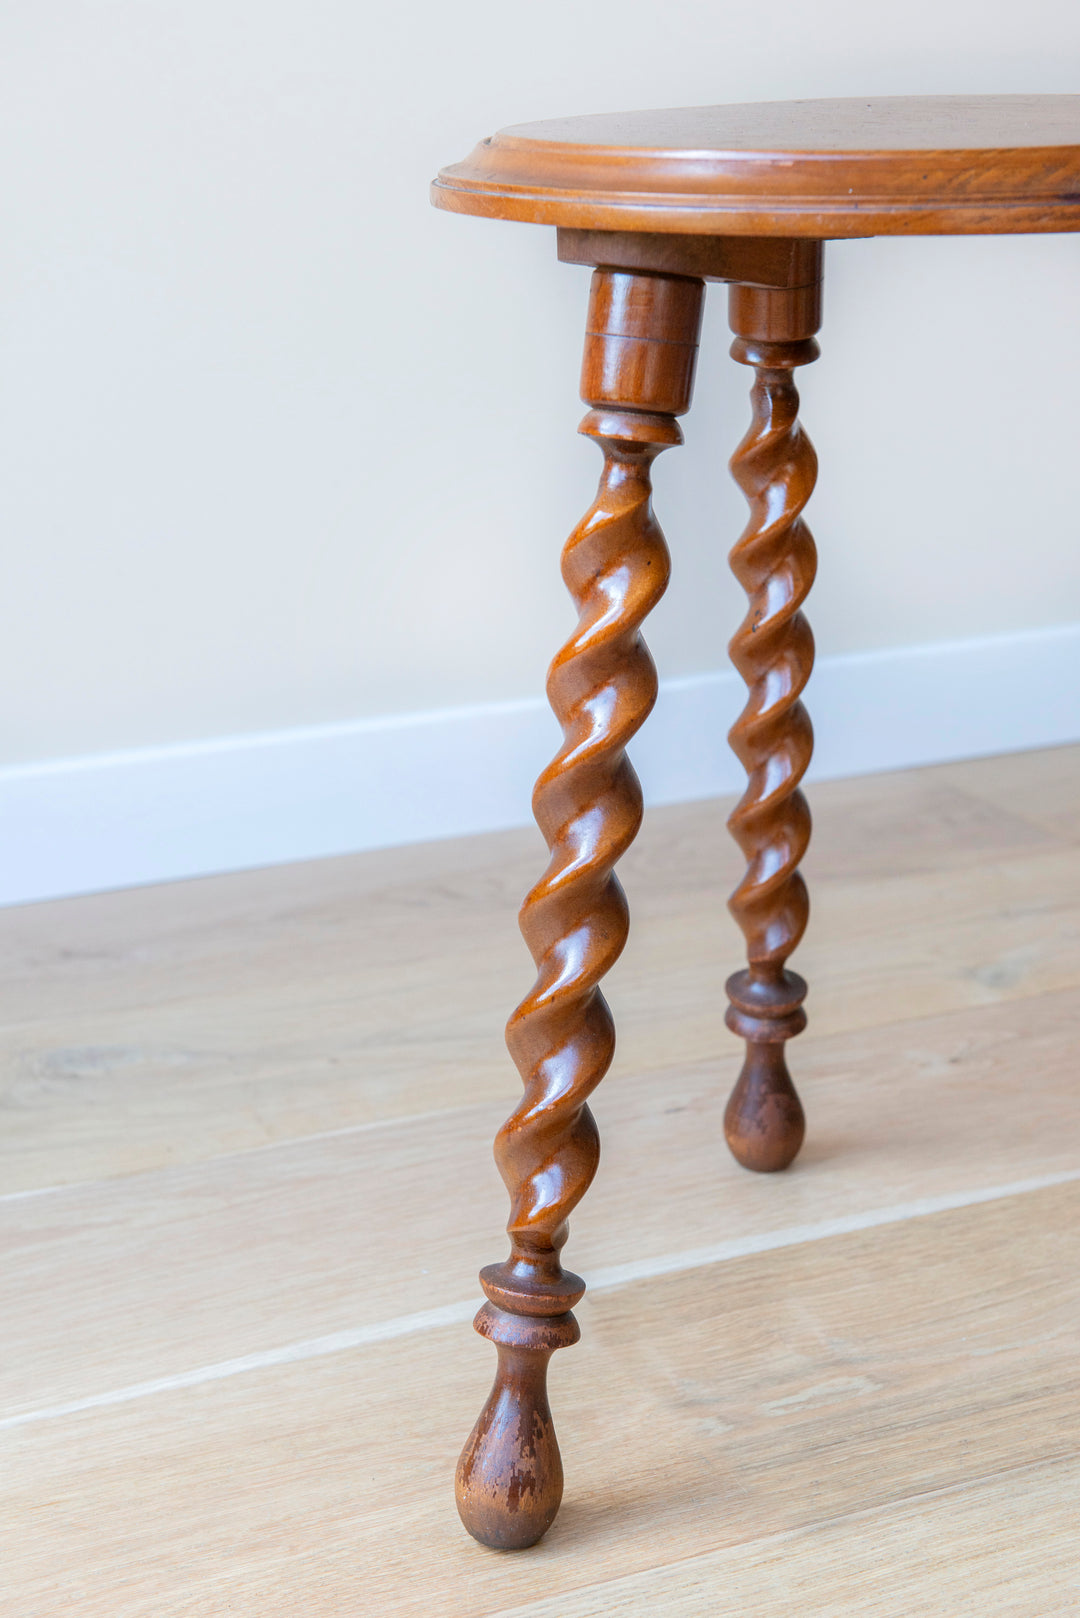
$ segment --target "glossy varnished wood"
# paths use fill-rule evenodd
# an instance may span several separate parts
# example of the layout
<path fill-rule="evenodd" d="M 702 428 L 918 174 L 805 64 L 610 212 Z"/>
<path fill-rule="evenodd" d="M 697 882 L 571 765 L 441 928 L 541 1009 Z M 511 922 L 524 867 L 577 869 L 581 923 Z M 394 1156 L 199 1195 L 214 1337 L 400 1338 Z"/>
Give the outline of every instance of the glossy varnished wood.
<path fill-rule="evenodd" d="M 477 1539 L 498 1549 L 519 1549 L 535 1543 L 555 1519 L 564 1479 L 544 1384 L 550 1354 L 579 1337 L 572 1311 L 586 1285 L 559 1262 L 569 1216 L 596 1174 L 600 1139 L 587 1100 L 605 1074 L 614 1053 L 614 1024 L 598 984 L 622 951 L 628 930 L 627 905 L 613 868 L 630 845 L 642 820 L 642 792 L 624 749 L 655 703 L 658 679 L 639 629 L 667 585 L 670 559 L 651 509 L 650 465 L 662 448 L 682 441 L 676 418 L 689 408 L 704 286 L 698 279 L 597 270 L 593 276 L 581 380 L 582 399 L 591 406 L 580 430 L 596 440 L 605 458 L 596 500 L 565 546 L 562 574 L 580 614 L 576 630 L 552 663 L 547 694 L 564 733 L 563 746 L 538 781 L 532 804 L 551 854 L 548 869 L 523 902 L 520 927 L 538 968 L 537 981 L 508 1024 L 507 1042 L 523 1080 L 524 1096 L 496 1139 L 496 1158 L 511 1199 L 509 1259 L 480 1273 L 487 1301 L 475 1324 L 500 1350 L 495 1384 L 458 1464 L 457 1499 L 462 1520 Z"/>
<path fill-rule="evenodd" d="M 799 867 L 809 845 L 810 813 L 799 786 L 811 758 L 812 728 L 800 696 L 812 670 L 813 640 L 802 606 L 815 575 L 816 549 L 802 515 L 817 476 L 814 451 L 798 423 L 794 370 L 818 355 L 824 238 L 881 234 L 953 234 L 1080 229 L 1080 96 L 997 96 L 794 102 L 599 115 L 511 127 L 486 140 L 433 183 L 432 201 L 450 211 L 555 225 L 563 261 L 596 266 L 582 394 L 595 407 L 584 425 L 606 448 L 600 500 L 568 547 L 567 580 L 583 613 L 580 632 L 557 661 L 549 689 L 567 739 L 535 802 L 553 859 L 521 918 L 541 975 L 508 1031 L 526 1096 L 499 1139 L 498 1160 L 513 1200 L 511 1260 L 483 1273 L 489 1303 L 477 1325 L 500 1346 L 500 1375 L 459 1471 L 459 1505 L 468 1527 L 489 1545 L 530 1545 L 553 1518 L 563 1482 L 543 1380 L 550 1351 L 577 1333 L 568 1309 L 585 1287 L 558 1265 L 567 1214 L 594 1176 L 599 1144 L 585 1101 L 612 1059 L 613 1025 L 595 985 L 626 943 L 626 911 L 610 871 L 640 820 L 640 800 L 621 749 L 650 706 L 656 687 L 632 640 L 618 673 L 588 643 L 600 623 L 617 646 L 624 616 L 632 634 L 666 578 L 666 562 L 613 548 L 592 559 L 585 542 L 616 532 L 613 490 L 634 488 L 639 536 L 648 499 L 648 462 L 659 446 L 679 440 L 672 418 L 688 406 L 694 347 L 677 311 L 709 281 L 729 282 L 734 359 L 753 368 L 752 424 L 730 463 L 750 506 L 749 522 L 731 555 L 750 603 L 730 646 L 749 691 L 730 738 L 749 780 L 729 823 L 747 864 L 729 905 L 746 938 L 747 966 L 728 979 L 728 1026 L 746 1042 L 745 1062 L 725 1114 L 725 1135 L 740 1164 L 762 1172 L 787 1168 L 803 1143 L 804 1114 L 785 1062 L 785 1042 L 805 1028 L 806 981 L 787 966 L 806 929 L 810 901 Z"/>
<path fill-rule="evenodd" d="M 725 1134 L 735 1156 L 746 1167 L 764 1172 L 787 1168 L 801 1147 L 806 1121 L 785 1062 L 785 1041 L 805 1028 L 805 981 L 785 965 L 804 934 L 809 912 L 808 890 L 798 868 L 810 840 L 810 811 L 799 785 L 812 757 L 813 733 L 801 696 L 813 667 L 814 642 L 802 607 L 816 572 L 816 548 L 802 514 L 815 485 L 817 465 L 814 450 L 799 424 L 794 369 L 817 358 L 816 331 L 820 323 L 820 286 L 782 290 L 734 285 L 728 298 L 734 358 L 754 369 L 752 424 L 732 458 L 731 468 L 750 505 L 750 521 L 731 553 L 731 565 L 749 598 L 748 613 L 730 645 L 730 657 L 748 686 L 748 700 L 729 737 L 750 778 L 728 824 L 749 863 L 729 905 L 746 938 L 749 966 L 728 979 L 728 1026 L 746 1040 L 746 1060 L 725 1114 Z"/>
<path fill-rule="evenodd" d="M 433 202 L 452 211 L 590 230 L 823 238 L 873 235 L 952 234 L 1080 230 L 1080 96 L 911 97 L 758 103 L 562 118 L 508 128 L 482 142 L 465 161 L 444 169 L 433 186 Z"/>
<path fill-rule="evenodd" d="M 717 236 L 561 228 L 557 232 L 558 256 L 563 262 L 644 271 L 759 286 L 785 288 L 821 283 L 824 245 L 819 241 L 795 238 Z"/>

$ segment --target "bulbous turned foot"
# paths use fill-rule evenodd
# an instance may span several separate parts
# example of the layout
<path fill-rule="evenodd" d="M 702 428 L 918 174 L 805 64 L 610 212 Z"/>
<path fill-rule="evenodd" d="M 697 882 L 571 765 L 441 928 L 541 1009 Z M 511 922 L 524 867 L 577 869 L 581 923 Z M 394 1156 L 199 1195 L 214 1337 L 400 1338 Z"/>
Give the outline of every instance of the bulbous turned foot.
<path fill-rule="evenodd" d="M 724 1120 L 725 1137 L 732 1154 L 743 1167 L 758 1172 L 774 1172 L 786 1169 L 799 1153 L 805 1133 L 804 1111 L 787 1069 L 782 1043 L 749 1045 L 743 1067 L 726 1109 Z"/>
<path fill-rule="evenodd" d="M 731 1003 L 724 1019 L 731 1030 L 746 1040 L 746 1058 L 726 1109 L 724 1123 L 726 1140 L 735 1158 L 744 1167 L 759 1172 L 774 1172 L 787 1168 L 800 1150 L 805 1132 L 805 1115 L 785 1063 L 784 1042 L 802 1031 L 807 1021 L 802 1005 L 808 986 L 796 972 L 753 967 L 733 975 L 725 985 Z"/>
<path fill-rule="evenodd" d="M 478 1332 L 496 1343 L 499 1359 L 494 1385 L 459 1459 L 456 1477 L 456 1496 L 459 1515 L 468 1532 L 481 1543 L 499 1550 L 522 1550 L 538 1542 L 556 1518 L 563 1492 L 563 1470 L 546 1389 L 547 1363 L 555 1349 L 578 1342 L 580 1331 L 572 1313 L 546 1319 L 511 1314 L 489 1303 L 482 1307 L 474 1324 Z"/>

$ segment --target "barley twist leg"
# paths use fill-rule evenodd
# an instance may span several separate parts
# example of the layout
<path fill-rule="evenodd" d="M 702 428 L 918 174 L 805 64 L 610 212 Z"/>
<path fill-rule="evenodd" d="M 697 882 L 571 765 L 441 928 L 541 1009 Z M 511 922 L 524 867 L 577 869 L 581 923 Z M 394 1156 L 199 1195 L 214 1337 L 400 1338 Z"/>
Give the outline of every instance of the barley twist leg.
<path fill-rule="evenodd" d="M 578 626 L 551 666 L 547 694 L 565 735 L 562 747 L 537 782 L 534 813 L 550 850 L 549 867 L 523 902 L 521 928 L 538 970 L 535 984 L 509 1021 L 506 1042 L 522 1077 L 524 1097 L 497 1136 L 494 1154 L 511 1199 L 509 1258 L 480 1274 L 487 1300 L 474 1324 L 498 1348 L 499 1362 L 493 1389 L 458 1462 L 457 1495 L 461 1518 L 474 1537 L 496 1548 L 517 1549 L 535 1543 L 553 1522 L 562 1494 L 562 1468 L 545 1387 L 550 1353 L 579 1338 L 572 1308 L 585 1291 L 584 1282 L 560 1266 L 569 1215 L 586 1191 L 598 1167 L 599 1139 L 587 1101 L 613 1059 L 615 1027 L 598 983 L 623 949 L 629 927 L 626 900 L 613 868 L 636 834 L 642 815 L 641 789 L 624 750 L 656 700 L 656 673 L 639 628 L 668 583 L 668 551 L 651 509 L 650 466 L 661 449 L 682 439 L 675 417 L 688 409 L 703 287 L 693 278 L 598 271 L 593 276 L 581 395 L 592 407 L 580 429 L 597 441 L 605 456 L 597 498 L 564 547 L 562 574 L 579 612 Z"/>
<path fill-rule="evenodd" d="M 746 873 L 730 899 L 730 908 L 746 938 L 748 966 L 728 980 L 728 1026 L 747 1041 L 745 1062 L 725 1114 L 725 1134 L 734 1156 L 746 1167 L 766 1172 L 786 1168 L 796 1156 L 804 1135 L 804 1113 L 786 1066 L 784 1042 L 805 1028 L 805 981 L 785 965 L 805 931 L 810 903 L 799 867 L 810 837 L 810 811 L 799 786 L 814 746 L 810 720 L 800 697 L 813 665 L 813 636 L 801 608 L 817 569 L 814 542 L 801 514 L 815 484 L 817 458 L 797 419 L 799 401 L 792 370 L 818 357 L 814 334 L 820 323 L 820 285 L 781 291 L 734 284 L 729 295 L 734 358 L 754 367 L 752 425 L 732 458 L 730 469 L 750 504 L 749 523 L 731 553 L 731 567 L 749 596 L 749 611 L 730 645 L 732 659 L 750 692 L 729 739 L 748 775 L 748 787 L 727 823 L 747 861 Z"/>

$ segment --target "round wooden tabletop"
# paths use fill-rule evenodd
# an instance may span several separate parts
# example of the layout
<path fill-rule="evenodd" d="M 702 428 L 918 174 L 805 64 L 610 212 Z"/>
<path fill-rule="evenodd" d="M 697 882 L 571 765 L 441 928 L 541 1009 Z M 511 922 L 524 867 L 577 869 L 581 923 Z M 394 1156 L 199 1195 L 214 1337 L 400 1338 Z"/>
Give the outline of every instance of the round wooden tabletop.
<path fill-rule="evenodd" d="M 1080 230 L 1080 96 L 1011 95 L 790 101 L 583 116 L 510 127 L 481 142 L 466 160 L 443 170 L 431 188 L 434 204 L 450 211 L 587 229 L 826 238 L 875 235 L 960 234 Z"/>

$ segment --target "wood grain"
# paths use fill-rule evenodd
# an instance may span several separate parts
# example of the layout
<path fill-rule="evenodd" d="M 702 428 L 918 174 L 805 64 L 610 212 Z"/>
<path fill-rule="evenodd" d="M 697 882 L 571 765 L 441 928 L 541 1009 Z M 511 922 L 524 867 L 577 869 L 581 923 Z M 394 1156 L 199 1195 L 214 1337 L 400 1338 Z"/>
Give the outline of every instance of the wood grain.
<path fill-rule="evenodd" d="M 575 1489 L 543 1545 L 515 1559 L 493 1556 L 464 1537 L 447 1510 L 446 1481 L 461 1423 L 487 1368 L 454 1348 L 461 1332 L 436 1332 L 329 1360 L 264 1372 L 5 1435 L 4 1509 L 11 1547 L 1 1575 L 20 1615 L 38 1618 L 73 1605 L 86 1618 L 142 1618 L 149 1614 L 286 1613 L 489 1614 L 742 1545 L 767 1558 L 778 1533 L 816 1537 L 860 1513 L 865 1559 L 881 1512 L 1036 1469 L 1066 1501 L 1075 1454 L 1080 1188 L 1073 1186 L 590 1295 L 583 1344 L 556 1372 Z M 1026 1548 L 1002 1531 L 1012 1518 L 1000 1495 L 998 1579 L 1024 1578 Z M 923 1606 L 892 1611 L 936 1610 L 933 1558 L 907 1573 Z M 778 1588 L 789 1601 L 800 1585 L 797 1554 Z M 721 1558 L 711 1596 L 716 1611 L 726 1599 Z"/>
<path fill-rule="evenodd" d="M 448 1487 L 457 1442 L 482 1395 L 488 1368 L 465 1323 L 4 1430 L 2 1607 L 26 1618 L 306 1612 L 425 1613 L 769 1611 L 919 1613 L 1054 1614 L 1072 1601 L 1079 1188 L 1074 1184 L 590 1291 L 581 1307 L 584 1344 L 554 1371 L 571 1484 L 560 1522 L 514 1566 L 469 1542 L 454 1520 Z M 536 864 L 537 836 L 515 833 L 0 913 L 5 1103 L 0 1165 L 30 1187 L 90 1173 L 100 1182 L 0 1201 L 0 1313 L 5 1323 L 0 1418 L 469 1298 L 475 1254 L 500 1216 L 504 1196 L 486 1147 L 509 1093 L 497 1013 L 521 975 L 513 899 Z M 1079 748 L 816 786 L 815 925 L 803 950 L 815 975 L 814 1021 L 800 1041 L 801 1082 L 814 1107 L 815 1134 L 788 1176 L 745 1176 L 721 1148 L 721 1111 L 736 1052 L 722 1025 L 722 974 L 736 940 L 721 903 L 739 866 L 717 803 L 658 811 L 625 859 L 638 925 L 610 981 L 621 1046 L 598 1100 L 606 1159 L 574 1228 L 575 1256 L 587 1279 L 626 1263 L 662 1266 L 694 1249 L 1080 1168 L 1075 1080 L 1080 1001 Z M 347 1132 L 296 1140 L 313 1120 Z"/>
<path fill-rule="evenodd" d="M 481 1103 L 503 1106 L 512 1084 L 499 1027 L 520 983 L 523 954 L 513 914 L 543 855 L 539 833 L 529 830 L 0 911 L 0 1194 L 189 1162 L 304 1135 Z M 800 1039 L 803 1062 L 815 1037 L 1080 985 L 1080 874 L 1071 837 L 1080 835 L 1080 749 L 1056 750 L 814 786 L 815 835 L 804 865 L 815 894 L 815 920 L 800 959 L 814 985 L 811 1032 Z M 723 906 L 741 871 L 724 825 L 731 801 L 676 806 L 652 812 L 622 866 L 634 899 L 635 928 L 610 980 L 621 1025 L 617 1074 L 667 1071 L 682 1063 L 713 1062 L 721 1089 L 733 1078 L 736 1044 L 723 1027 L 723 979 L 739 949 L 739 935 Z"/>
<path fill-rule="evenodd" d="M 968 761 L 961 765 L 940 767 L 939 778 L 943 784 L 958 786 L 969 799 L 978 800 L 992 806 L 999 816 L 1009 814 L 1047 832 L 1057 840 L 1073 845 L 1080 841 L 1080 796 L 1075 748 L 1060 747 L 1019 755 L 997 756 Z"/>
<path fill-rule="evenodd" d="M 591 115 L 513 126 L 483 140 L 463 162 L 444 168 L 431 188 L 434 205 L 452 211 L 580 229 L 657 233 L 828 238 L 878 235 L 1080 230 L 1080 96 L 1008 95 L 907 97 L 774 102 Z"/>
<path fill-rule="evenodd" d="M 0 1363 L 0 1417 L 108 1392 L 115 1388 L 474 1297 L 475 1257 L 503 1216 L 504 1194 L 488 1150 L 499 1101 L 360 1132 L 295 1143 L 0 1203 L 0 1310 L 8 1352 Z M 1071 1124 L 1080 993 L 1076 990 L 901 1025 L 803 1041 L 804 1070 L 819 1126 L 795 1172 L 766 1185 L 740 1171 L 720 1145 L 725 1087 L 716 1061 L 616 1074 L 603 1096 L 604 1164 L 573 1234 L 585 1278 L 613 1266 L 953 1191 L 962 1193 L 1080 1167 L 1080 1123 Z M 435 1224 L 416 1188 L 438 1179 L 443 1162 L 456 1164 Z M 1015 1075 L 1032 1067 L 1040 1083 L 1021 1096 Z M 633 1216 L 643 1197 L 651 1209 L 647 1225 Z"/>
<path fill-rule="evenodd" d="M 1080 1460 L 1015 1467 L 1000 1477 L 927 1495 L 897 1505 L 850 1513 L 838 1520 L 717 1551 L 508 1609 L 503 1618 L 609 1618 L 613 1612 L 636 1618 L 662 1612 L 666 1618 L 699 1618 L 703 1611 L 738 1614 L 740 1618 L 774 1618 L 797 1589 L 799 1618 L 837 1618 L 837 1614 L 859 1614 L 861 1618 L 941 1618 L 1064 1618 L 1080 1605 L 1080 1584 L 1075 1555 L 1075 1498 L 1080 1486 Z"/>

